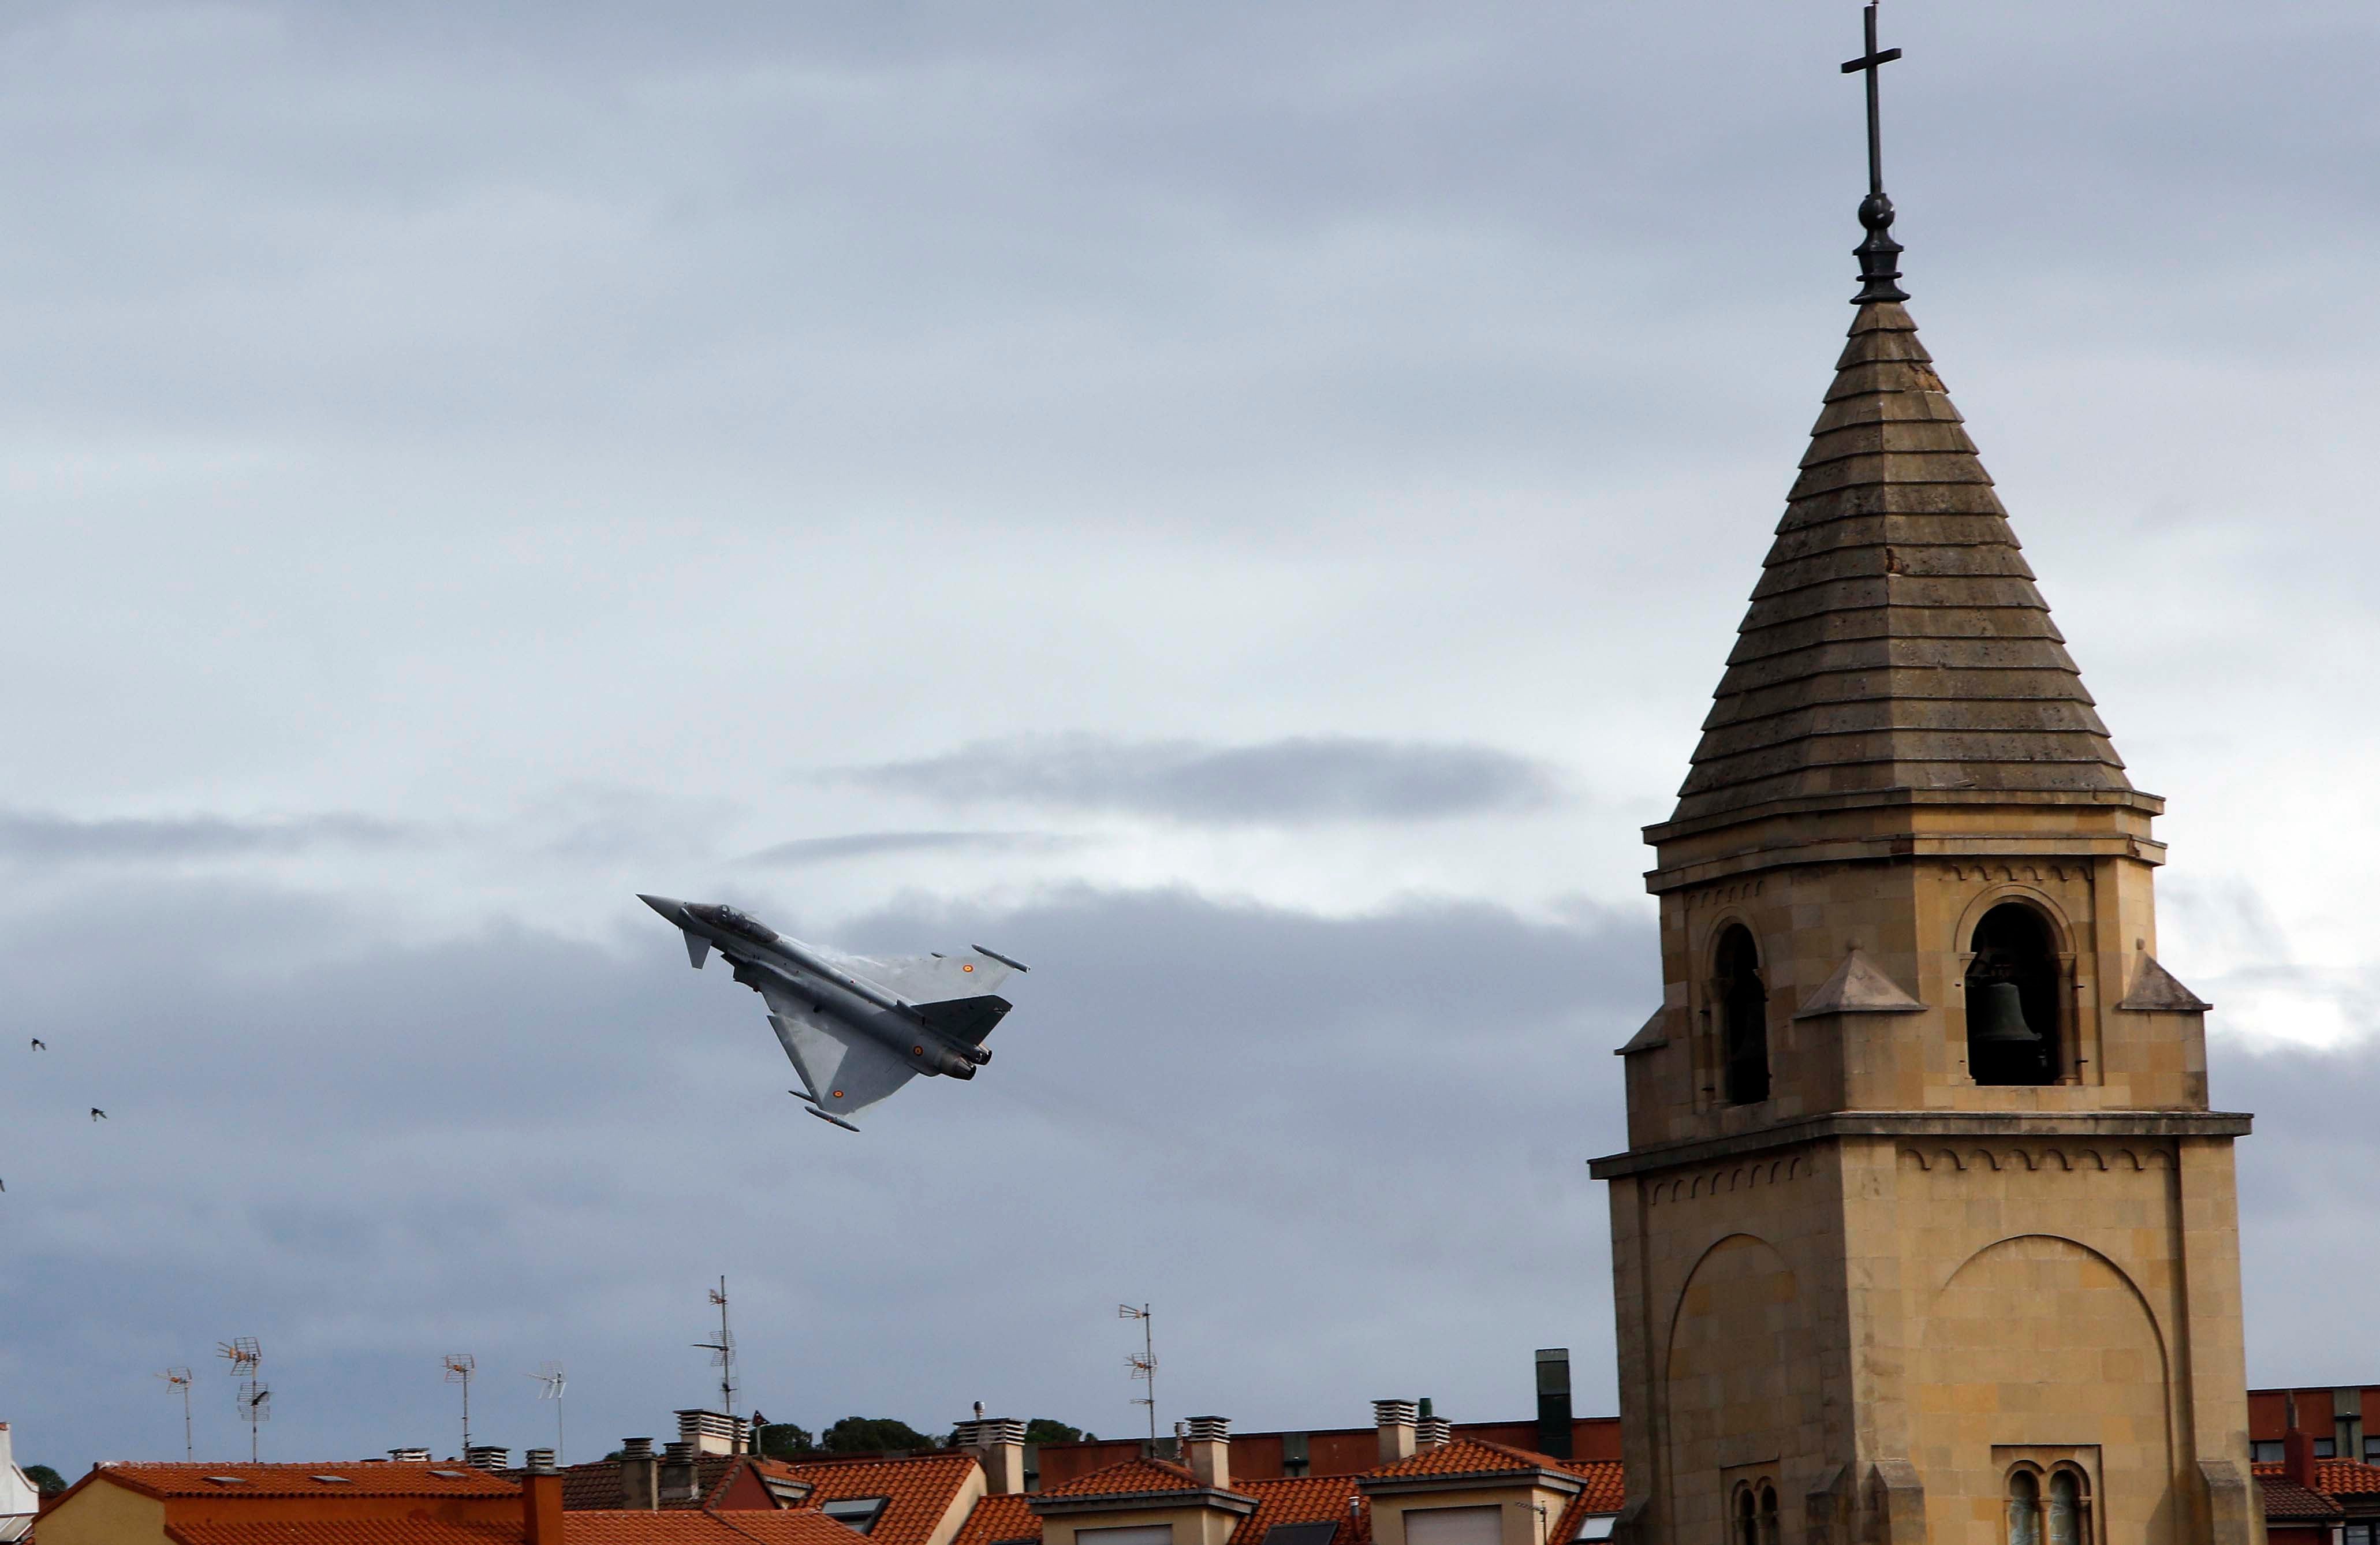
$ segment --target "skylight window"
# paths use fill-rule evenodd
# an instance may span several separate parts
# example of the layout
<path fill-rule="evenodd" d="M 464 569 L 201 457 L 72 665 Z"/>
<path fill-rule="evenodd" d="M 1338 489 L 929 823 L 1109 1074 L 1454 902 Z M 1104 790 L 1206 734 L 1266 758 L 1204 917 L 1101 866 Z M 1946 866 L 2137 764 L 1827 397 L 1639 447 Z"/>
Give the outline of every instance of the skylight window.
<path fill-rule="evenodd" d="M 1598 1541 L 1610 1539 L 1616 1522 L 1616 1515 L 1607 1515 L 1590 1516 L 1583 1520 L 1576 1539 L 1582 1541 Z"/>
<path fill-rule="evenodd" d="M 430 1475 L 443 1478 L 465 1478 L 468 1472 L 443 1468 L 433 1468 L 426 1472 Z"/>
<path fill-rule="evenodd" d="M 210 1483 L 225 1486 L 235 1486 L 248 1483 L 245 1478 L 230 1476 L 209 1476 L 204 1478 Z"/>
<path fill-rule="evenodd" d="M 309 1478 L 314 1481 L 328 1484 L 352 1484 L 351 1478 L 338 1475 L 318 1474 Z"/>
<path fill-rule="evenodd" d="M 868 1534 L 884 1511 L 889 1499 L 882 1497 L 835 1500 L 825 1502 L 820 1510 L 826 1516 L 862 1534 Z"/>
<path fill-rule="evenodd" d="M 1339 1529 L 1339 1522 L 1333 1518 L 1317 1521 L 1281 1523 L 1274 1525 L 1264 1537 L 1263 1545 L 1331 1545 Z"/>

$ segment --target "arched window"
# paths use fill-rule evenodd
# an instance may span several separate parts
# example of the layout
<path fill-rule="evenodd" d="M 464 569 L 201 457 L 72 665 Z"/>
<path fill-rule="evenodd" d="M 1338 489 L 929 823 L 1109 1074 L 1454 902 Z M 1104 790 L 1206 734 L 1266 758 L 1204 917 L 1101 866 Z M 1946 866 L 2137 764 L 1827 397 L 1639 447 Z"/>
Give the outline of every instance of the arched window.
<path fill-rule="evenodd" d="M 1763 1482 L 1759 1489 L 1758 1504 L 1759 1536 L 1760 1545 L 1779 1545 L 1779 1515 L 1777 1492 L 1772 1485 Z"/>
<path fill-rule="evenodd" d="M 1770 1083 L 1767 1025 L 1767 991 L 1760 974 L 1756 947 L 1749 931 L 1738 923 L 1726 928 L 1718 943 L 1714 993 L 1720 1009 L 1725 1097 L 1730 1103 L 1743 1104 L 1767 1099 Z"/>
<path fill-rule="evenodd" d="M 2007 1489 L 2008 1545 L 2043 1545 L 2041 1530 L 2042 1515 L 2039 1480 L 2035 1474 L 2026 1467 L 2011 1471 Z"/>
<path fill-rule="evenodd" d="M 2087 1488 L 2082 1473 L 2070 1467 L 2060 1467 L 2050 1476 L 2046 1514 L 2046 1545 L 2090 1545 L 2090 1516 Z"/>
<path fill-rule="evenodd" d="M 1747 1485 L 1737 1488 L 1735 1502 L 1737 1545 L 1761 1545 L 1755 1498 L 1753 1489 Z"/>
<path fill-rule="evenodd" d="M 2056 1082 L 2062 1069 L 2058 1034 L 2058 966 L 2050 927 L 2039 912 L 2022 903 L 2008 902 L 1992 907 L 1977 923 L 1970 945 L 1973 955 L 1965 979 L 1969 1069 L 1977 1083 L 1985 1085 L 2043 1085 Z"/>

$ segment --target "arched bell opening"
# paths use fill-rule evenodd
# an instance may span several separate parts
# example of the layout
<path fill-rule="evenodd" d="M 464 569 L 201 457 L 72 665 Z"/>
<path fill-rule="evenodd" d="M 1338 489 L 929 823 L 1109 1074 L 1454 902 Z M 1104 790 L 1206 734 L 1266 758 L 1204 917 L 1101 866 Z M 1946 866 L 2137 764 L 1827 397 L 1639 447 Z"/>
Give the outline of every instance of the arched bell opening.
<path fill-rule="evenodd" d="M 1748 928 L 1733 923 L 1725 929 L 1718 943 L 1713 996 L 1719 1007 L 1724 1094 L 1729 1103 L 1742 1104 L 1767 1099 L 1771 1088 L 1767 1020 L 1767 990 L 1760 970 L 1756 945 Z"/>
<path fill-rule="evenodd" d="M 1964 979 L 1969 1071 L 1978 1085 L 2033 1086 L 2057 1083 L 2065 1066 L 2060 1034 L 2058 956 L 2050 923 L 2034 907 L 2012 900 L 1992 907 L 1976 924 L 1970 945 L 1972 957 Z"/>

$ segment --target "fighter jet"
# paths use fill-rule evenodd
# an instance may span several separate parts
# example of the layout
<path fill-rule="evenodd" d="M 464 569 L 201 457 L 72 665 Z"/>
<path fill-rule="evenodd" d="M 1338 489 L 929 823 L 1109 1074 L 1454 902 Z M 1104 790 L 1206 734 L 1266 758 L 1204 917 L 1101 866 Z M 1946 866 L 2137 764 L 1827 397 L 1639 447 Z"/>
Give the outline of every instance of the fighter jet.
<path fill-rule="evenodd" d="M 733 906 L 640 894 L 639 899 L 682 931 L 690 962 L 698 970 L 713 947 L 731 964 L 735 979 L 763 996 L 772 1027 L 801 1081 L 810 1113 L 848 1130 L 859 1130 L 847 1117 L 883 1100 L 917 1074 L 970 1079 L 991 1054 L 980 1043 L 1013 1005 L 992 991 L 1011 974 L 1027 970 L 1022 964 L 978 944 L 965 954 L 877 958 L 847 955 L 782 936 Z"/>

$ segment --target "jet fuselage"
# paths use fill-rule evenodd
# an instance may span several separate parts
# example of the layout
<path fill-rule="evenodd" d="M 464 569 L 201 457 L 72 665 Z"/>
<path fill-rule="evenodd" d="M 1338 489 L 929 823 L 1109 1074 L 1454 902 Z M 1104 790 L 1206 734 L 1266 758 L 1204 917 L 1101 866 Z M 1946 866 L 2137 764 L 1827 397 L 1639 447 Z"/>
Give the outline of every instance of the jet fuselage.
<path fill-rule="evenodd" d="M 732 907 L 646 895 L 638 898 L 687 934 L 690 957 L 698 953 L 694 939 L 705 940 L 730 963 L 735 980 L 760 991 L 759 972 L 771 972 L 820 1014 L 829 1016 L 881 1044 L 921 1074 L 972 1079 L 978 1063 L 990 1061 L 989 1051 L 952 1040 L 929 1025 L 895 993 L 843 969 Z"/>

